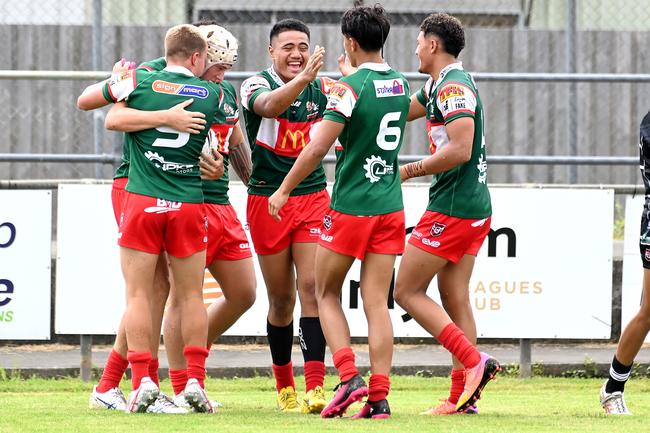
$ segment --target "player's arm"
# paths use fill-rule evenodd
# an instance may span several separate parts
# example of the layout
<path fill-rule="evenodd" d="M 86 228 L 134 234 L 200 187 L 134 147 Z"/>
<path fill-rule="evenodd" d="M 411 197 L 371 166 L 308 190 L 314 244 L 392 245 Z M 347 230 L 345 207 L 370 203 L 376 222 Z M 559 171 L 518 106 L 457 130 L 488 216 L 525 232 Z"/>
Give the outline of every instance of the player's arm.
<path fill-rule="evenodd" d="M 407 164 L 400 167 L 400 175 L 402 182 L 411 178 L 440 173 L 447 171 L 470 160 L 472 151 L 472 147 L 474 136 L 474 117 L 461 117 L 452 121 L 445 126 L 449 141 L 447 145 L 437 151 L 432 155 L 422 160 Z"/>
<path fill-rule="evenodd" d="M 421 102 L 418 98 L 418 93 L 421 91 L 417 91 L 419 92 L 411 95 L 410 100 L 409 111 L 407 117 L 407 121 L 412 121 L 425 116 L 426 114 L 426 107 Z"/>
<path fill-rule="evenodd" d="M 327 119 L 322 121 L 311 141 L 302 151 L 289 172 L 276 192 L 268 199 L 268 208 L 269 212 L 274 219 L 280 221 L 279 211 L 287 201 L 291 192 L 295 189 L 297 185 L 316 169 L 344 128 L 345 124 Z"/>
<path fill-rule="evenodd" d="M 229 153 L 229 160 L 233 168 L 238 176 L 244 184 L 248 184 L 252 170 L 251 153 L 249 147 L 244 140 L 244 136 L 238 121 L 234 127 L 233 131 L 230 138 Z"/>
<path fill-rule="evenodd" d="M 272 91 L 263 92 L 259 94 L 253 103 L 252 111 L 265 118 L 275 118 L 288 109 L 290 106 L 300 94 L 312 81 L 316 79 L 318 72 L 323 65 L 324 48 L 316 46 L 314 52 L 310 57 L 304 70 L 289 82 Z"/>
<path fill-rule="evenodd" d="M 105 119 L 105 125 L 106 129 L 124 132 L 132 132 L 167 126 L 177 131 L 195 134 L 198 133 L 206 127 L 205 114 L 200 112 L 185 111 L 185 108 L 191 104 L 195 99 L 190 98 L 166 110 L 147 111 L 130 108 L 124 102 L 116 103 L 108 112 Z"/>
<path fill-rule="evenodd" d="M 78 108 L 84 110 L 92 110 L 103 107 L 114 101 L 109 100 L 105 97 L 103 92 L 105 85 L 112 80 L 114 81 L 121 75 L 135 68 L 135 64 L 132 62 L 126 62 L 123 57 L 121 60 L 115 63 L 112 70 L 112 74 L 110 78 L 86 87 L 82 93 L 78 98 L 77 103 Z"/>

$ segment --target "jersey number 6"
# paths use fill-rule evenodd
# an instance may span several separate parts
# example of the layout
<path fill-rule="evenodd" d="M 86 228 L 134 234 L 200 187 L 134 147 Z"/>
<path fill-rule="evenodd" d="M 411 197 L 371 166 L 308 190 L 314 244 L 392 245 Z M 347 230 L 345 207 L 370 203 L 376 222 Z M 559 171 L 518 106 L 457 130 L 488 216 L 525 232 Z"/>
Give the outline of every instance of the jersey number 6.
<path fill-rule="evenodd" d="M 389 122 L 399 121 L 402 113 L 400 112 L 390 112 L 385 114 L 380 122 L 379 131 L 376 137 L 376 142 L 379 147 L 384 150 L 389 151 L 395 150 L 398 146 L 400 142 L 401 132 L 402 132 L 399 126 L 388 126 Z M 387 141 L 387 137 L 395 138 Z"/>

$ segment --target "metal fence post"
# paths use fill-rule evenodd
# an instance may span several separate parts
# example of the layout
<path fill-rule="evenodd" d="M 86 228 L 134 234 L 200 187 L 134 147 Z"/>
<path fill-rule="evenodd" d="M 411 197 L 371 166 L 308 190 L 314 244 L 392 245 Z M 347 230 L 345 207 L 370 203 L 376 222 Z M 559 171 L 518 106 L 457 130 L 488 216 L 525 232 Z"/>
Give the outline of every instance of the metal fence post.
<path fill-rule="evenodd" d="M 92 336 L 88 335 L 81 335 L 80 338 L 81 356 L 81 360 L 80 373 L 82 381 L 87 382 L 91 380 L 92 374 Z"/>
<path fill-rule="evenodd" d="M 520 370 L 519 374 L 520 378 L 530 378 L 532 375 L 532 367 L 531 363 L 532 355 L 532 347 L 530 339 L 520 339 Z"/>
<path fill-rule="evenodd" d="M 573 73 L 577 72 L 576 52 L 577 26 L 577 4 L 576 0 L 567 0 L 567 22 L 566 35 L 567 73 Z M 577 155 L 578 127 L 578 121 L 577 86 L 576 82 L 569 83 L 568 102 L 568 119 L 567 123 L 568 141 L 568 154 L 572 156 Z M 569 174 L 568 183 L 573 184 L 577 183 L 577 166 L 569 166 Z"/>

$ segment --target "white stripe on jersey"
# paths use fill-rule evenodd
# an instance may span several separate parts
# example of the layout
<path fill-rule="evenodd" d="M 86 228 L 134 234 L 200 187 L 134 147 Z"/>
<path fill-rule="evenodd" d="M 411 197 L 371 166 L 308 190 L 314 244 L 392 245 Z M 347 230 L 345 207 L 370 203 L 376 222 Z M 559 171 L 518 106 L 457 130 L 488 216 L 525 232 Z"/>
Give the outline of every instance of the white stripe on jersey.
<path fill-rule="evenodd" d="M 279 122 L 275 119 L 266 118 L 262 118 L 256 139 L 271 148 L 275 148 L 279 129 Z"/>

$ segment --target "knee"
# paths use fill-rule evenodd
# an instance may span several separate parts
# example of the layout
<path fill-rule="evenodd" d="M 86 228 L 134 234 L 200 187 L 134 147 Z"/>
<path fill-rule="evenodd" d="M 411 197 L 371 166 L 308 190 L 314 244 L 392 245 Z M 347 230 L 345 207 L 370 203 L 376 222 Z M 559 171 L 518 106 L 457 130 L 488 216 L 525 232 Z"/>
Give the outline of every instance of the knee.
<path fill-rule="evenodd" d="M 237 298 L 237 303 L 241 308 L 242 311 L 245 311 L 252 307 L 255 302 L 256 298 L 256 289 L 255 285 L 250 285 L 252 286 L 245 287 L 241 292 Z"/>
<path fill-rule="evenodd" d="M 271 314 L 281 316 L 283 317 L 288 316 L 292 316 L 294 308 L 295 302 L 295 294 L 287 294 L 277 295 L 269 296 L 269 310 Z"/>
<path fill-rule="evenodd" d="M 408 299 L 407 292 L 404 290 L 403 285 L 398 282 L 396 282 L 394 290 L 393 295 L 395 301 L 399 306 L 405 310 L 407 309 Z"/>

